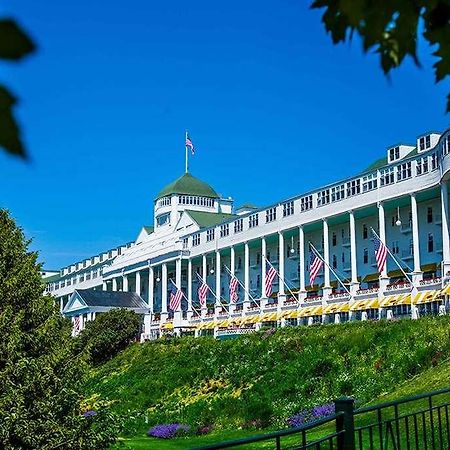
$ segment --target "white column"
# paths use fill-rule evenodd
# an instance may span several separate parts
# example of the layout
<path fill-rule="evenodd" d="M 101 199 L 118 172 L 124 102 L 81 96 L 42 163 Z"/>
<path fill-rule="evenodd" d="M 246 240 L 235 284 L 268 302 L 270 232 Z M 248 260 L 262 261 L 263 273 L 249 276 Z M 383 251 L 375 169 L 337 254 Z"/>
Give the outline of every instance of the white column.
<path fill-rule="evenodd" d="M 137 271 L 136 274 L 135 281 L 136 287 L 135 285 L 136 292 L 139 296 L 141 293 L 141 276 L 140 271 Z"/>
<path fill-rule="evenodd" d="M 420 261 L 419 229 L 418 216 L 417 200 L 415 194 L 411 194 L 412 228 L 413 248 L 414 266 L 413 271 L 412 278 L 414 285 L 417 285 L 422 278 L 422 275 Z"/>
<path fill-rule="evenodd" d="M 207 278 L 207 258 L 205 254 L 202 257 L 202 277 L 205 282 L 206 282 Z M 206 316 L 207 310 L 206 304 L 201 306 L 201 313 L 202 317 Z"/>
<path fill-rule="evenodd" d="M 117 278 L 114 277 L 112 280 L 112 291 L 115 291 L 113 292 L 117 291 Z"/>
<path fill-rule="evenodd" d="M 193 310 L 192 305 L 192 260 L 190 259 L 188 260 L 187 279 L 187 289 L 188 309 L 188 319 L 191 319 Z"/>
<path fill-rule="evenodd" d="M 124 274 L 122 275 L 123 279 L 123 287 L 122 291 L 124 292 L 128 292 L 128 276 Z"/>
<path fill-rule="evenodd" d="M 442 216 L 442 234 L 443 256 L 443 272 L 442 276 L 445 277 L 450 270 L 450 249 L 449 226 L 449 219 L 448 196 L 448 191 L 447 184 L 445 181 L 441 183 L 441 194 Z"/>
<path fill-rule="evenodd" d="M 305 263 L 304 240 L 304 231 L 303 226 L 299 226 L 299 261 L 300 279 L 299 300 L 300 304 L 306 297 L 305 274 Z"/>
<path fill-rule="evenodd" d="M 353 211 L 349 211 L 350 233 L 350 240 L 351 262 L 351 292 L 354 293 L 358 290 L 359 286 L 357 271 L 357 260 L 356 237 L 356 229 L 354 213 Z"/>
<path fill-rule="evenodd" d="M 167 293 L 168 288 L 167 269 L 167 264 L 163 262 L 162 267 L 162 276 L 161 280 L 162 284 L 161 295 L 161 321 L 164 322 L 167 318 L 168 314 Z"/>
<path fill-rule="evenodd" d="M 232 246 L 230 249 L 230 268 L 231 276 L 234 276 L 235 274 L 235 248 Z M 230 297 L 229 304 L 230 312 L 234 312 L 236 308 L 235 304 L 233 303 L 232 302 Z"/>
<path fill-rule="evenodd" d="M 264 306 L 267 304 L 267 299 L 265 290 L 266 276 L 266 269 L 267 261 L 266 263 L 267 250 L 267 246 L 265 237 L 262 237 L 261 242 L 261 306 L 265 307 Z"/>
<path fill-rule="evenodd" d="M 103 280 L 102 285 L 102 289 L 103 291 L 107 291 L 107 282 Z"/>
<path fill-rule="evenodd" d="M 180 302 L 180 306 L 174 311 L 174 329 L 175 333 L 180 332 L 179 327 L 181 327 L 182 323 L 182 310 L 181 303 L 183 302 Z M 177 289 L 181 289 L 181 262 L 182 264 L 181 258 L 178 258 L 175 262 L 175 283 L 177 287 Z"/>
<path fill-rule="evenodd" d="M 220 253 L 217 249 L 216 252 L 216 260 L 215 267 L 216 273 L 215 271 L 216 279 L 215 293 L 216 295 L 216 316 L 218 313 L 221 309 L 221 300 L 220 302 L 221 296 L 221 257 Z"/>
<path fill-rule="evenodd" d="M 154 270 L 153 266 L 149 266 L 148 287 L 148 302 L 151 313 L 153 314 L 154 310 Z"/>
<path fill-rule="evenodd" d="M 324 219 L 323 222 L 323 234 L 324 250 L 323 248 L 324 254 L 324 262 L 325 260 L 324 269 L 324 291 L 328 288 L 331 292 L 330 285 L 330 273 L 329 266 L 330 262 L 329 253 L 329 230 L 328 223 L 326 219 Z"/>
<path fill-rule="evenodd" d="M 387 246 L 386 238 L 385 221 L 385 217 L 384 206 L 382 202 L 378 202 L 379 224 L 379 236 L 382 242 Z M 382 272 L 380 275 L 380 280 L 379 297 L 381 298 L 383 293 L 386 289 L 389 282 L 389 279 L 387 275 L 387 267 L 388 257 L 386 263 Z"/>
<path fill-rule="evenodd" d="M 278 297 L 280 301 L 283 301 L 285 296 L 284 284 L 285 276 L 285 266 L 284 243 L 284 237 L 282 232 L 278 232 L 279 238 L 279 279 L 279 288 Z"/>
<path fill-rule="evenodd" d="M 250 271 L 249 267 L 250 263 L 249 258 L 250 260 L 249 251 L 249 246 L 248 242 L 245 242 L 244 261 L 244 284 L 245 288 L 244 299 L 244 305 L 243 307 L 244 311 L 248 310 L 250 303 L 249 293 L 250 287 Z"/>

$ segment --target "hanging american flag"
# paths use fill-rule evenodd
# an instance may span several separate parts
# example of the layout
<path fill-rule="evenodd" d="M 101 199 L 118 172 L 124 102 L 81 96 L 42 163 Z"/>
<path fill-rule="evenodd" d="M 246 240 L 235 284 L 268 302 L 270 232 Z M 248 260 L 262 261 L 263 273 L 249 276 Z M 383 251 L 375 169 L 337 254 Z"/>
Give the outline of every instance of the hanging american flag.
<path fill-rule="evenodd" d="M 74 321 L 74 328 L 75 332 L 81 331 L 80 330 L 81 326 L 79 325 L 81 325 L 80 316 L 75 316 Z"/>
<path fill-rule="evenodd" d="M 176 311 L 180 307 L 183 294 L 182 290 L 177 288 L 177 287 L 172 281 L 172 287 L 170 293 L 170 298 L 169 307 L 172 311 Z"/>
<path fill-rule="evenodd" d="M 375 258 L 377 263 L 378 270 L 380 273 L 383 272 L 386 263 L 387 255 L 387 248 L 385 245 L 378 236 L 372 228 L 372 231 L 374 247 Z"/>
<path fill-rule="evenodd" d="M 207 292 L 208 294 L 209 287 L 206 282 L 201 277 L 197 272 L 198 285 L 198 289 L 197 290 L 199 302 L 202 306 L 206 304 Z"/>
<path fill-rule="evenodd" d="M 273 284 L 274 280 L 277 275 L 277 272 L 275 268 L 268 262 L 266 262 L 266 269 L 265 290 L 265 295 L 266 297 L 270 297 L 273 291 Z"/>
<path fill-rule="evenodd" d="M 310 245 L 310 258 L 309 275 L 310 283 L 311 287 L 313 285 L 316 278 L 323 265 L 323 261 L 321 257 L 317 254 L 316 253 L 312 247 Z"/>
<path fill-rule="evenodd" d="M 196 154 L 195 153 L 195 148 L 192 141 L 189 136 L 187 132 L 186 134 L 185 145 L 186 147 L 190 148 L 192 155 Z"/>
<path fill-rule="evenodd" d="M 237 303 L 238 299 L 239 299 L 238 292 L 239 281 L 235 275 L 231 275 L 229 287 L 230 301 L 233 303 Z"/>

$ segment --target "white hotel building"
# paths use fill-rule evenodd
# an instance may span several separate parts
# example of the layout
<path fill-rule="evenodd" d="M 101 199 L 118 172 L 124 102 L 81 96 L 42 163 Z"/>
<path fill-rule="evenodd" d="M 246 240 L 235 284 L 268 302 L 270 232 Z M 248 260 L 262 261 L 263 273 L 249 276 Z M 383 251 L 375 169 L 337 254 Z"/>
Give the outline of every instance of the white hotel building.
<path fill-rule="evenodd" d="M 448 181 L 450 177 L 450 129 L 442 133 L 431 132 L 418 137 L 416 145 L 398 144 L 389 148 L 385 157 L 377 161 L 360 174 L 263 208 L 247 206 L 234 210 L 232 198 L 222 198 L 209 185 L 186 173 L 161 191 L 154 202 L 154 227 L 144 226 L 135 241 L 75 263 L 60 270 L 60 274 L 46 279 L 46 291 L 58 299 L 64 314 L 82 324 L 96 316 L 91 306 L 72 302 L 75 290 L 92 289 L 136 292 L 149 306 L 143 322 L 143 337 L 153 337 L 172 329 L 219 336 L 251 332 L 264 324 L 292 325 L 367 319 L 445 311 L 445 301 L 449 292 L 450 258 Z M 408 275 L 409 280 L 389 255 L 385 270 L 379 275 L 375 259 L 371 228 L 375 230 Z M 309 282 L 309 241 L 321 254 L 326 262 L 312 287 Z M 270 298 L 266 298 L 263 288 L 266 274 L 265 257 L 279 272 Z M 180 310 L 173 312 L 168 308 L 172 281 L 185 293 Z M 197 294 L 197 272 L 210 286 L 206 305 L 200 307 Z M 236 305 L 229 300 L 230 272 L 240 280 L 239 299 Z"/>

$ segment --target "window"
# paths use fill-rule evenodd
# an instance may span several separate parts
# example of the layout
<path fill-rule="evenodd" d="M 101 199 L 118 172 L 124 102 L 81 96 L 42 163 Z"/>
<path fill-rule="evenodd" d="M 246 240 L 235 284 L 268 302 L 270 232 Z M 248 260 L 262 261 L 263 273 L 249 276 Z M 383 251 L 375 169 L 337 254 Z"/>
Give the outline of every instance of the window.
<path fill-rule="evenodd" d="M 392 253 L 395 254 L 399 254 L 399 243 L 396 239 L 396 241 L 393 241 L 392 246 Z"/>
<path fill-rule="evenodd" d="M 215 229 L 213 228 L 207 230 L 206 241 L 209 242 L 213 240 L 214 240 L 215 234 Z"/>
<path fill-rule="evenodd" d="M 360 192 L 361 184 L 361 180 L 359 179 L 355 180 L 353 180 L 349 182 L 346 183 L 347 187 L 347 197 L 359 194 Z"/>
<path fill-rule="evenodd" d="M 366 224 L 363 224 L 363 239 L 367 239 L 368 237 L 368 228 Z"/>
<path fill-rule="evenodd" d="M 387 185 L 392 184 L 395 182 L 394 175 L 394 167 L 390 167 L 390 168 L 385 169 L 380 172 L 380 185 L 383 186 Z"/>
<path fill-rule="evenodd" d="M 243 219 L 237 219 L 234 223 L 234 233 L 242 232 L 243 230 Z"/>
<path fill-rule="evenodd" d="M 412 238 L 410 239 L 409 248 L 409 254 L 412 255 L 413 255 L 414 249 L 414 243 Z"/>
<path fill-rule="evenodd" d="M 287 217 L 288 216 L 293 215 L 294 211 L 294 201 L 290 201 L 283 204 L 283 217 Z"/>
<path fill-rule="evenodd" d="M 337 244 L 337 237 L 335 232 L 333 232 L 332 235 L 332 246 L 336 246 Z"/>
<path fill-rule="evenodd" d="M 366 248 L 364 248 L 363 253 L 363 263 L 366 264 L 368 263 L 368 249 Z"/>
<path fill-rule="evenodd" d="M 431 206 L 430 206 L 428 207 L 427 208 L 427 223 L 432 223 L 433 221 L 433 210 Z"/>
<path fill-rule="evenodd" d="M 389 161 L 393 161 L 399 159 L 400 157 L 400 150 L 398 145 L 397 147 L 391 148 L 389 151 Z"/>
<path fill-rule="evenodd" d="M 405 180 L 406 179 L 411 178 L 412 174 L 411 167 L 411 162 L 407 162 L 397 166 L 397 181 Z"/>
<path fill-rule="evenodd" d="M 249 217 L 249 228 L 253 228 L 258 226 L 259 222 L 259 218 L 258 214 L 254 214 L 250 216 Z"/>
<path fill-rule="evenodd" d="M 423 157 L 416 161 L 416 173 L 417 175 L 421 175 L 424 174 L 428 172 L 428 157 L 426 156 L 427 157 Z"/>
<path fill-rule="evenodd" d="M 333 255 L 332 258 L 332 265 L 333 269 L 337 269 L 337 259 L 336 255 Z"/>
<path fill-rule="evenodd" d="M 301 206 L 301 210 L 302 212 L 305 211 L 312 209 L 313 204 L 313 200 L 312 195 L 307 195 L 309 196 L 302 197 L 300 200 Z"/>
<path fill-rule="evenodd" d="M 419 140 L 419 147 L 420 151 L 422 151 L 426 148 L 425 145 L 425 137 L 421 137 Z"/>
<path fill-rule="evenodd" d="M 375 172 L 374 174 L 370 174 L 363 177 L 363 192 L 367 192 L 369 191 L 377 188 L 377 175 Z"/>
<path fill-rule="evenodd" d="M 166 213 L 164 214 L 159 215 L 161 216 L 156 217 L 156 220 L 157 226 L 162 226 L 170 223 L 170 213 Z"/>
<path fill-rule="evenodd" d="M 270 252 L 271 251 L 267 251 L 266 256 L 266 258 L 269 262 L 270 260 L 270 255 L 271 257 Z"/>
<path fill-rule="evenodd" d="M 196 246 L 200 245 L 200 233 L 198 233 L 192 236 L 192 246 Z"/>
<path fill-rule="evenodd" d="M 258 273 L 256 282 L 256 286 L 258 289 L 261 285 L 261 275 L 260 276 Z"/>
<path fill-rule="evenodd" d="M 220 226 L 220 236 L 221 238 L 225 237 L 229 235 L 229 225 L 228 223 Z"/>
<path fill-rule="evenodd" d="M 113 255 L 112 251 L 109 251 L 108 254 L 108 258 L 112 258 L 112 253 Z"/>
<path fill-rule="evenodd" d="M 242 267 L 242 258 L 240 257 L 238 257 L 238 260 L 237 269 L 241 269 Z"/>
<path fill-rule="evenodd" d="M 266 210 L 266 223 L 271 222 L 275 220 L 276 220 L 276 207 L 272 207 L 274 208 L 268 208 L 270 209 Z"/>
<path fill-rule="evenodd" d="M 91 257 L 91 261 L 90 259 L 92 265 L 93 263 L 94 265 L 95 259 L 95 257 Z"/>
<path fill-rule="evenodd" d="M 432 233 L 428 233 L 427 248 L 429 253 L 432 253 L 434 250 L 434 238 Z"/>
<path fill-rule="evenodd" d="M 261 254 L 259 253 L 257 253 L 256 258 L 256 265 L 259 265 L 261 262 Z"/>
<path fill-rule="evenodd" d="M 443 155 L 450 153 L 450 133 L 445 140 L 443 142 Z"/>
<path fill-rule="evenodd" d="M 163 197 L 163 198 L 159 200 L 158 205 L 160 207 L 164 206 L 168 206 L 171 205 L 171 197 Z"/>
<path fill-rule="evenodd" d="M 344 184 L 340 184 L 342 185 L 336 186 L 331 188 L 331 201 L 333 202 L 341 200 L 345 198 L 345 188 Z"/>
<path fill-rule="evenodd" d="M 431 155 L 431 170 L 433 170 L 437 169 L 438 165 L 438 156 L 436 152 Z"/>
<path fill-rule="evenodd" d="M 317 206 L 322 206 L 327 204 L 330 203 L 330 189 L 326 189 L 317 193 Z"/>
<path fill-rule="evenodd" d="M 344 265 L 345 262 L 345 255 L 342 251 L 341 258 L 341 260 Z"/>
<path fill-rule="evenodd" d="M 183 238 L 182 243 L 182 245 L 183 249 L 187 249 L 188 247 L 188 238 L 186 237 L 187 238 Z"/>

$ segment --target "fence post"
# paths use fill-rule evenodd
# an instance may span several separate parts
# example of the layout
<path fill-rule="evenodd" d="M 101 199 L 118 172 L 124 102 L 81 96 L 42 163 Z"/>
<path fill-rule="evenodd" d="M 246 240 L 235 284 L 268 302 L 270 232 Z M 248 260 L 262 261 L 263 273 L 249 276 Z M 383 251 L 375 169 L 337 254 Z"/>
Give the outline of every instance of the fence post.
<path fill-rule="evenodd" d="M 354 399 L 350 398 L 341 398 L 335 400 L 335 412 L 344 414 L 336 419 L 336 432 L 343 431 L 343 433 L 339 434 L 337 441 L 337 446 L 338 450 L 355 450 L 354 412 Z"/>

